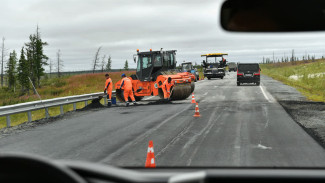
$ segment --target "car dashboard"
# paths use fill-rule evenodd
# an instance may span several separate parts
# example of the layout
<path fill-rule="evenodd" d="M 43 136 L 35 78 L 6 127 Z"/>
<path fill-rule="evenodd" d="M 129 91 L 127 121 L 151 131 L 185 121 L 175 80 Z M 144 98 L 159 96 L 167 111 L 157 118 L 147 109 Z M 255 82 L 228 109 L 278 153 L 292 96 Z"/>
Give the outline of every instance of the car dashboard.
<path fill-rule="evenodd" d="M 247 168 L 243 167 L 231 168 L 216 168 L 212 167 L 202 168 L 195 167 L 181 168 L 180 167 L 174 168 L 126 168 L 128 167 L 120 168 L 102 164 L 76 161 L 56 160 L 52 160 L 38 156 L 10 154 L 0 154 L 0 182 L 42 182 L 89 183 L 131 183 L 135 182 L 168 183 L 186 182 L 197 183 L 220 182 L 282 182 L 325 182 L 325 169 L 317 168 L 308 169 L 300 168 Z"/>

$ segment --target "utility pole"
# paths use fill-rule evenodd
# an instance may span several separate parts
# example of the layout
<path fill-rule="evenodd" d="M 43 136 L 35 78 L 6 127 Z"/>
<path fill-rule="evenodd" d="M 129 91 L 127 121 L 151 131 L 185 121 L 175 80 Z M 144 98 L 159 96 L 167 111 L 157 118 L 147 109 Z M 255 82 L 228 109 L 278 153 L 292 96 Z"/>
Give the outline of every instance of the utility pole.
<path fill-rule="evenodd" d="M 3 36 L 2 40 L 1 55 L 1 87 L 3 87 L 3 77 L 4 77 L 3 73 L 4 55 L 5 50 L 4 45 L 5 38 Z"/>
<path fill-rule="evenodd" d="M 275 62 L 274 55 L 274 50 L 273 53 L 273 64 Z"/>

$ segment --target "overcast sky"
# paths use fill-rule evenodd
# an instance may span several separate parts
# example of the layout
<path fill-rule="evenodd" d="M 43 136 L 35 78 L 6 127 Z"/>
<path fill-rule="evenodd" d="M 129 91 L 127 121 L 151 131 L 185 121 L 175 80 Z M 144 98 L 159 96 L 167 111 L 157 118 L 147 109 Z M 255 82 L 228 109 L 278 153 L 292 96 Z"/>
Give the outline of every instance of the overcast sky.
<path fill-rule="evenodd" d="M 219 18 L 220 0 L 208 0 L 204 1 L 198 0 L 166 0 L 162 1 L 146 0 L 63 0 L 1 0 L 0 13 L 0 35 L 6 38 L 5 45 L 9 52 L 14 49 L 19 53 L 21 48 L 28 40 L 29 35 L 35 33 L 37 24 L 39 25 L 42 39 L 50 44 L 45 47 L 45 54 L 54 61 L 56 57 L 56 52 L 60 48 L 64 65 L 64 71 L 90 70 L 97 47 L 102 46 L 101 55 L 112 55 L 112 68 L 122 68 L 126 59 L 129 60 L 130 67 L 136 68 L 131 56 L 136 53 L 136 48 L 145 51 L 150 49 L 157 50 L 161 48 L 178 50 L 177 55 L 178 64 L 184 60 L 201 63 L 202 59 L 199 55 L 214 52 L 229 52 L 228 61 L 243 62 L 260 62 L 264 56 L 272 57 L 273 50 L 276 57 L 281 57 L 285 54 L 289 55 L 293 48 L 298 57 L 306 53 L 319 57 L 325 54 L 325 33 L 269 34 L 238 34 L 223 32 L 219 26 Z"/>

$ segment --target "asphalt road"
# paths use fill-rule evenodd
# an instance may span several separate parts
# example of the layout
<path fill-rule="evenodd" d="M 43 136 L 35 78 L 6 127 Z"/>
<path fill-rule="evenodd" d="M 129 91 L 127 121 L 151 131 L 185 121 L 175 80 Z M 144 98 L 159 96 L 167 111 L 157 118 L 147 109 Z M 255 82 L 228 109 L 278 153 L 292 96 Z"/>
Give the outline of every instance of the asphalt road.
<path fill-rule="evenodd" d="M 261 86 L 236 86 L 235 73 L 229 73 L 224 79 L 207 80 L 196 82 L 195 97 L 199 104 L 201 117 L 193 118 L 195 105 L 191 104 L 191 97 L 182 101 L 175 101 L 170 104 L 162 104 L 156 103 L 156 97 L 147 97 L 139 106 L 117 107 L 79 112 L 69 117 L 16 134 L 11 135 L 0 139 L 0 152 L 23 152 L 37 154 L 56 159 L 64 159 L 83 160 L 121 166 L 144 166 L 149 139 L 153 141 L 157 166 L 223 166 L 230 167 L 235 166 L 264 167 L 294 167 L 325 166 L 325 150 L 296 123 L 291 118 L 268 91 L 268 87 L 275 87 L 264 81 L 262 76 Z"/>

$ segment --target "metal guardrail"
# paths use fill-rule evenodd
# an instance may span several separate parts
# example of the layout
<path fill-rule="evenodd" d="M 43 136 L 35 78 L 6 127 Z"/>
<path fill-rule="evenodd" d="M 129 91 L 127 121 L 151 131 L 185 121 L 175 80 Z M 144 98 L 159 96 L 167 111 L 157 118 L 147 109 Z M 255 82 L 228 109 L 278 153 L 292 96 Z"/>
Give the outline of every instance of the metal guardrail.
<path fill-rule="evenodd" d="M 87 106 L 89 100 L 93 100 L 102 97 L 104 98 L 104 104 L 107 105 L 106 95 L 102 92 L 98 92 L 100 93 L 94 93 L 81 95 L 77 95 L 57 98 L 39 101 L 36 101 L 11 105 L 0 107 L 0 117 L 2 116 L 6 116 L 6 123 L 7 127 L 10 127 L 11 125 L 10 115 L 27 112 L 28 118 L 28 122 L 32 122 L 32 116 L 31 112 L 36 110 L 45 109 L 45 118 L 49 118 L 48 108 L 53 107 L 60 106 L 60 115 L 64 114 L 63 107 L 64 105 L 73 104 L 73 109 L 75 112 L 76 108 L 76 103 L 81 102 L 85 102 L 85 106 Z M 115 91 L 113 91 L 113 94 L 115 94 Z"/>

